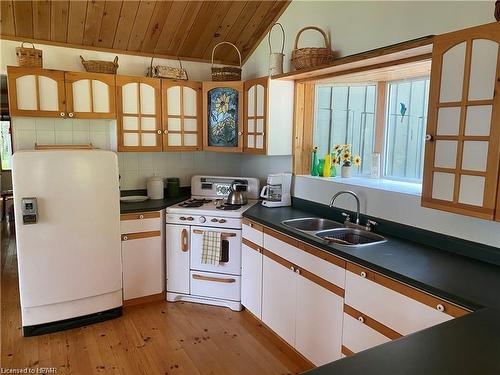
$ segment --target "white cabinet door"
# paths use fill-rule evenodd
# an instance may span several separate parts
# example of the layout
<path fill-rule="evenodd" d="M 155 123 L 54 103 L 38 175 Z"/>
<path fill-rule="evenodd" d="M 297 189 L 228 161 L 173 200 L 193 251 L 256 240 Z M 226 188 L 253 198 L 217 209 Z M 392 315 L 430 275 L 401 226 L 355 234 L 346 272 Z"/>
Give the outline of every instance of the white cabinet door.
<path fill-rule="evenodd" d="M 167 263 L 166 267 L 167 271 L 167 291 L 170 292 L 189 294 L 190 290 L 190 243 L 189 239 L 190 227 L 181 225 L 167 224 L 166 227 L 166 243 Z"/>
<path fill-rule="evenodd" d="M 391 339 L 374 330 L 351 316 L 347 314 L 344 314 L 343 327 L 343 345 L 352 352 L 356 353 L 390 341 Z"/>
<path fill-rule="evenodd" d="M 296 327 L 295 348 L 309 360 L 318 366 L 334 361 L 341 358 L 342 332 L 343 310 L 343 299 L 325 288 L 301 276 L 297 278 L 297 296 Z"/>
<path fill-rule="evenodd" d="M 163 292 L 163 280 L 162 247 L 160 231 L 155 235 L 150 237 L 141 237 L 142 233 L 138 234 L 122 235 L 123 292 L 124 300 L 147 296 Z"/>
<path fill-rule="evenodd" d="M 115 75 L 96 73 L 70 72 L 65 73 L 66 94 L 68 117 L 83 118 L 116 118 L 115 101 Z"/>
<path fill-rule="evenodd" d="M 263 260 L 263 281 L 262 314 L 262 321 L 288 343 L 294 347 L 295 342 L 295 334 L 296 289 L 297 275 L 291 270 L 264 255 Z"/>
<path fill-rule="evenodd" d="M 202 127 L 201 90 L 202 86 L 200 82 L 182 81 L 162 80 L 162 99 L 163 131 L 164 135 L 163 142 L 165 151 L 186 151 L 190 150 L 194 151 L 201 150 L 202 136 Z"/>
<path fill-rule="evenodd" d="M 242 245 L 241 294 L 241 304 L 254 315 L 260 319 L 262 319 L 262 278 L 263 256 L 257 246 L 251 247 L 245 244 Z"/>

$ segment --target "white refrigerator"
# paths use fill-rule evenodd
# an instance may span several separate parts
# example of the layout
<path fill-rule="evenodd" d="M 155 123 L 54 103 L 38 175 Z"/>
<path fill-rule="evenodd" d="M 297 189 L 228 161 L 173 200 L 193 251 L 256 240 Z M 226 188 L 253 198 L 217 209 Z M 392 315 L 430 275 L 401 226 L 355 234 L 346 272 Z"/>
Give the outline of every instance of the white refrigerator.
<path fill-rule="evenodd" d="M 118 164 L 116 154 L 110 151 L 98 150 L 40 150 L 40 151 L 16 151 L 13 156 L 13 182 L 19 279 L 23 334 L 29 336 L 74 327 L 119 316 L 122 311 L 122 278 Z"/>

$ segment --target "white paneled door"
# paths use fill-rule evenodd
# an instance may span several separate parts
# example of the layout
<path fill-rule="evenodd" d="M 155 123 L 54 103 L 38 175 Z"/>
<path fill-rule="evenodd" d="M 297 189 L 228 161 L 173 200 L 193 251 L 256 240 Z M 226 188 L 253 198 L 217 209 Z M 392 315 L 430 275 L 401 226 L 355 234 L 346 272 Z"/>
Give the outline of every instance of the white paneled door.
<path fill-rule="evenodd" d="M 494 23 L 439 36 L 434 39 L 428 124 L 422 202 L 423 206 L 489 219 L 494 219 L 498 190 L 498 179 L 500 156 L 500 98 L 494 93 L 500 91 L 500 65 L 499 58 L 500 28 Z"/>

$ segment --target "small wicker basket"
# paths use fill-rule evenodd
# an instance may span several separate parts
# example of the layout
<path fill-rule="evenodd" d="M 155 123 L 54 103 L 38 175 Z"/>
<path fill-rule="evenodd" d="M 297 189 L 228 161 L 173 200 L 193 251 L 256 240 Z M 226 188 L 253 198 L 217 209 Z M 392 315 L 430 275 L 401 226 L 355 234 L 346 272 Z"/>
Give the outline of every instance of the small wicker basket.
<path fill-rule="evenodd" d="M 111 61 L 91 60 L 86 60 L 81 56 L 80 56 L 82 64 L 87 72 L 103 73 L 110 74 L 116 74 L 118 67 L 118 56 L 115 57 L 114 61 L 110 62 Z"/>
<path fill-rule="evenodd" d="M 241 81 L 241 54 L 237 47 L 232 43 L 223 41 L 215 45 L 212 51 L 212 58 L 211 56 L 212 65 L 211 69 L 212 81 Z M 223 44 L 227 44 L 235 48 L 238 54 L 239 58 L 239 67 L 230 66 L 218 67 L 214 67 L 214 55 L 216 48 Z"/>
<path fill-rule="evenodd" d="M 330 41 L 325 32 L 320 28 L 313 26 L 309 26 L 300 30 L 296 36 L 294 48 L 292 52 L 292 56 L 291 61 L 295 68 L 295 70 L 299 70 L 313 67 L 331 62 L 333 59 L 333 52 L 331 49 Z M 299 36 L 306 30 L 316 30 L 322 34 L 325 42 L 325 47 L 317 48 L 318 47 L 298 48 Z"/>
<path fill-rule="evenodd" d="M 24 42 L 22 42 L 20 47 L 16 47 L 16 53 L 17 59 L 19 66 L 24 67 L 35 67 L 42 68 L 43 65 L 42 50 L 36 49 L 35 48 L 34 44 L 27 42 L 26 43 L 33 45 L 31 48 L 24 47 Z"/>

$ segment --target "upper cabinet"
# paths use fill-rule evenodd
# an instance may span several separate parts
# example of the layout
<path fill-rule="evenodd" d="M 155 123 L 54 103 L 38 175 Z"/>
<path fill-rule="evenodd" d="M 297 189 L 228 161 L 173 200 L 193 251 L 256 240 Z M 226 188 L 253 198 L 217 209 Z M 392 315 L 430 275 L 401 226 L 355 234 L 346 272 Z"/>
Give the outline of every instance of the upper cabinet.
<path fill-rule="evenodd" d="M 116 118 L 115 103 L 115 75 L 80 72 L 66 72 L 46 69 L 15 67 L 8 67 L 9 100 L 10 116 L 18 116 L 88 118 Z"/>
<path fill-rule="evenodd" d="M 203 139 L 202 130 L 203 123 L 202 118 L 202 82 L 167 80 L 162 80 L 161 86 L 163 134 L 163 147 L 164 151 L 197 151 L 202 149 L 202 143 Z"/>
<path fill-rule="evenodd" d="M 267 76 L 253 80 L 245 81 L 244 86 L 244 152 L 251 153 L 269 155 L 292 155 L 292 131 L 293 117 L 294 81 L 286 81 L 270 80 Z"/>
<path fill-rule="evenodd" d="M 239 81 L 233 82 L 203 82 L 203 109 L 205 113 L 203 115 L 203 149 L 208 151 L 239 152 L 243 152 L 243 82 Z"/>
<path fill-rule="evenodd" d="M 145 152 L 162 151 L 161 107 L 160 90 L 160 79 L 131 76 L 116 76 L 117 119 L 118 145 L 118 151 L 141 151 Z"/>
<path fill-rule="evenodd" d="M 7 67 L 8 79 L 9 107 L 10 116 L 32 116 L 55 117 L 66 117 L 65 93 L 64 80 L 64 72 L 53 70 L 35 68 L 13 67 Z"/>
<path fill-rule="evenodd" d="M 115 93 L 115 76 L 109 74 L 78 72 L 65 72 L 66 98 L 66 106 L 69 117 L 82 118 L 116 118 Z"/>
<path fill-rule="evenodd" d="M 495 23 L 446 34 L 435 37 L 433 49 L 425 159 L 422 201 L 422 206 L 493 220 L 500 220 L 500 189 L 499 174 L 500 152 L 500 65 L 499 57 L 500 27 Z"/>

